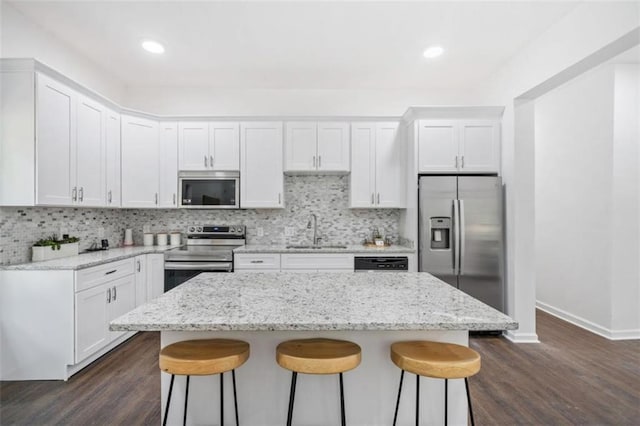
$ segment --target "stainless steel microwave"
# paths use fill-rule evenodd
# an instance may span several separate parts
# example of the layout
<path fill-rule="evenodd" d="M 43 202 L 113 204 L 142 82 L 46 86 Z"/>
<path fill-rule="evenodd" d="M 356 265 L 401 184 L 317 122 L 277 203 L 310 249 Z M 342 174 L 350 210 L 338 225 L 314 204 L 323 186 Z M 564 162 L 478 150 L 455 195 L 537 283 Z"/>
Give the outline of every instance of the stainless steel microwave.
<path fill-rule="evenodd" d="M 184 208 L 207 209 L 239 209 L 239 180 L 240 176 L 239 172 L 217 171 L 181 171 L 178 176 L 179 190 L 179 207 Z"/>

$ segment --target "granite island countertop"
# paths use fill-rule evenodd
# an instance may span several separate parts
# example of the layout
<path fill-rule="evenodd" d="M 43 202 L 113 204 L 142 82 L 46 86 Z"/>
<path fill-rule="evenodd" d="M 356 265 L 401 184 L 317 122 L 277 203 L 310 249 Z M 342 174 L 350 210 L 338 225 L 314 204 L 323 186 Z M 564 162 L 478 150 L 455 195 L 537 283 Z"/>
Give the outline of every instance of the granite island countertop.
<path fill-rule="evenodd" d="M 341 253 L 370 254 L 374 255 L 381 254 L 413 254 L 417 249 L 399 245 L 394 245 L 387 247 L 366 247 L 363 245 L 344 245 L 345 248 L 325 247 L 319 249 L 315 248 L 291 248 L 285 245 L 260 245 L 250 244 L 234 249 L 234 254 L 241 254 L 245 253 L 249 254 L 264 253 L 312 253 L 316 254 L 321 253 Z"/>
<path fill-rule="evenodd" d="M 427 273 L 308 273 L 302 274 L 282 272 L 278 273 L 245 273 L 225 274 L 203 273 L 148 303 L 141 306 L 111 322 L 111 331 L 232 331 L 315 330 L 506 330 L 516 329 L 519 325 L 513 319 L 447 284 Z"/>

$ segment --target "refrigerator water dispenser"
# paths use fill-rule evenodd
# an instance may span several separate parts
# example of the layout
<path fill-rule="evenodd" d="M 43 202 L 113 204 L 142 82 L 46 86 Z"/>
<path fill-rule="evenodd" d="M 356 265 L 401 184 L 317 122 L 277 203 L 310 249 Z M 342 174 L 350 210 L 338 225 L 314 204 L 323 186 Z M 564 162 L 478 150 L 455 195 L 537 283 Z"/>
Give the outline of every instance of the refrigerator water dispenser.
<path fill-rule="evenodd" d="M 430 242 L 430 248 L 433 250 L 446 250 L 450 249 L 451 222 L 451 218 L 447 217 L 431 217 L 430 222 L 431 235 Z"/>

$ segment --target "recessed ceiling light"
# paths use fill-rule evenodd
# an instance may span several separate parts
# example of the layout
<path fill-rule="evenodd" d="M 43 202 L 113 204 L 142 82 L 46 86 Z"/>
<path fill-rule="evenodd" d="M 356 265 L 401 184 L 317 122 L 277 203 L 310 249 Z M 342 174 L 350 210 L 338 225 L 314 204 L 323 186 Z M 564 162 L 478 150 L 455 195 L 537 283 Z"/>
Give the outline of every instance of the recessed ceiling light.
<path fill-rule="evenodd" d="M 439 56 L 443 54 L 444 50 L 445 49 L 440 46 L 432 46 L 428 48 L 423 52 L 423 56 L 426 58 L 434 58 Z"/>
<path fill-rule="evenodd" d="M 155 41 L 150 40 L 146 40 L 142 42 L 142 47 L 147 51 L 151 53 L 158 54 L 162 54 L 165 50 L 163 45 Z"/>

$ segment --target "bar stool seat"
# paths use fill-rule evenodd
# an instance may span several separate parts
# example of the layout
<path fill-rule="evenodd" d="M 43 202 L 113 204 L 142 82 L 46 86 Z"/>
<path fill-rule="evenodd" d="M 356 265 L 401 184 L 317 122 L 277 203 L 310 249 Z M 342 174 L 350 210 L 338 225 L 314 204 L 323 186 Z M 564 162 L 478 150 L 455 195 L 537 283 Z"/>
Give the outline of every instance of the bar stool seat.
<path fill-rule="evenodd" d="M 348 341 L 320 338 L 312 338 L 286 341 L 279 344 L 276 350 L 276 359 L 278 364 L 285 369 L 292 371 L 292 375 L 287 422 L 287 426 L 291 425 L 292 421 L 296 384 L 298 373 L 311 374 L 339 374 L 341 419 L 342 426 L 346 426 L 346 421 L 344 400 L 343 373 L 357 367 L 361 361 L 361 349 L 359 345 Z"/>
<path fill-rule="evenodd" d="M 236 425 L 239 425 L 235 375 L 235 369 L 245 363 L 249 357 L 250 351 L 250 345 L 244 341 L 225 339 L 201 339 L 176 342 L 161 349 L 159 357 L 159 366 L 161 371 L 171 374 L 171 379 L 163 422 L 166 426 L 175 375 L 186 375 L 185 404 L 182 424 L 186 424 L 189 383 L 190 376 L 199 376 L 220 374 L 220 425 L 224 424 L 224 396 L 223 373 L 232 371 L 232 378 Z"/>
<path fill-rule="evenodd" d="M 394 426 L 396 423 L 404 375 L 405 371 L 416 374 L 416 424 L 419 424 L 420 376 L 443 379 L 445 386 L 445 426 L 448 422 L 448 379 L 464 379 L 471 422 L 474 426 L 474 420 L 468 382 L 468 378 L 478 373 L 481 367 L 481 356 L 475 351 L 465 346 L 448 343 L 425 341 L 406 341 L 393 343 L 390 349 L 391 358 L 395 365 L 402 369 L 393 423 Z"/>

